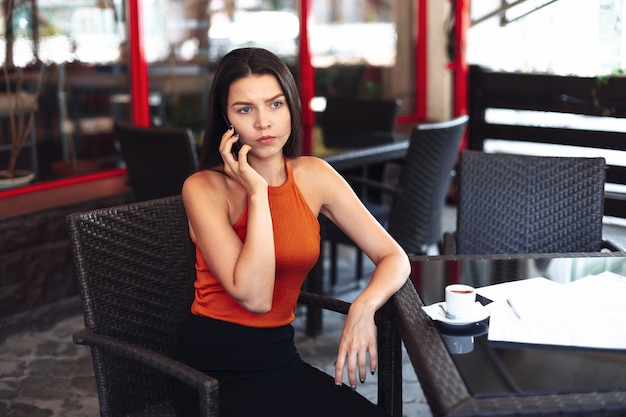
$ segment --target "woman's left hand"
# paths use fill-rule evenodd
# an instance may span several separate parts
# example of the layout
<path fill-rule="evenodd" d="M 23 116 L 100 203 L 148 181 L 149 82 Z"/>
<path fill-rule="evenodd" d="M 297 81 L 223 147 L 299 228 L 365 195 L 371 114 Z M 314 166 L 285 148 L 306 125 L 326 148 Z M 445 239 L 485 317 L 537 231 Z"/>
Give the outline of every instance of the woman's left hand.
<path fill-rule="evenodd" d="M 378 359 L 376 329 L 374 318 L 375 309 L 360 304 L 355 300 L 351 306 L 345 321 L 339 344 L 339 349 L 337 359 L 335 365 L 335 384 L 340 386 L 343 380 L 344 368 L 347 368 L 349 385 L 355 390 L 357 386 L 357 370 L 358 372 L 358 380 L 364 383 L 368 372 L 367 361 L 367 357 L 369 354 L 369 373 L 373 374 L 377 368 Z"/>

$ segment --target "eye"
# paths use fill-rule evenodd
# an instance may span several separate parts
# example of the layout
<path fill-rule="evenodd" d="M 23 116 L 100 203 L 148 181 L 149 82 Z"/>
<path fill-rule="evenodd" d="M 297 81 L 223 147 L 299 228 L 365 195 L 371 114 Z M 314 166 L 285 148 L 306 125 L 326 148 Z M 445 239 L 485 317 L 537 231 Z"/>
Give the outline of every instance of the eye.
<path fill-rule="evenodd" d="M 238 110 L 238 113 L 246 114 L 250 112 L 252 110 L 248 107 L 243 107 Z"/>
<path fill-rule="evenodd" d="M 273 101 L 275 102 L 271 103 L 271 107 L 275 109 L 281 107 L 284 103 L 281 101 Z"/>

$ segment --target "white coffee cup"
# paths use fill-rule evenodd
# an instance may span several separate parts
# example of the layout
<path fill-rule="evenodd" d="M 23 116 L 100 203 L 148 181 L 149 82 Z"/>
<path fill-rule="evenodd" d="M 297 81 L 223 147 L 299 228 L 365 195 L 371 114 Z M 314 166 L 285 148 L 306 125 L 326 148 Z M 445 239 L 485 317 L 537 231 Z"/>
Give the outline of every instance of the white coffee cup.
<path fill-rule="evenodd" d="M 463 284 L 451 284 L 445 287 L 445 306 L 447 311 L 456 318 L 461 318 L 466 317 L 475 310 L 476 293 L 474 287 Z"/>

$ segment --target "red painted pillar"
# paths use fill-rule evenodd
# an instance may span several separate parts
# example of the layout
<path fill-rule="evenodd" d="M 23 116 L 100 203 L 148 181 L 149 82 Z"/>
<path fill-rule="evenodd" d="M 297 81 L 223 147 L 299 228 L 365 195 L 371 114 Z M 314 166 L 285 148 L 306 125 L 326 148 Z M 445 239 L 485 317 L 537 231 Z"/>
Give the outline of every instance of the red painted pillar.
<path fill-rule="evenodd" d="M 149 90 L 147 65 L 145 59 L 143 47 L 143 42 L 139 0 L 129 0 L 128 4 L 129 48 L 129 73 L 131 85 L 131 94 L 133 121 L 135 125 L 143 127 L 150 127 L 150 115 L 148 99 Z"/>
<path fill-rule="evenodd" d="M 310 105 L 315 93 L 315 82 L 314 69 L 312 65 L 309 46 L 308 27 L 308 21 L 310 13 L 310 6 L 311 0 L 301 0 L 300 5 L 300 25 L 299 48 L 299 63 L 300 93 L 302 105 L 302 118 L 304 135 L 302 152 L 306 155 L 312 154 L 313 150 L 313 131 L 315 123 L 315 115 Z"/>
<path fill-rule="evenodd" d="M 453 108 L 453 116 L 468 114 L 468 66 L 466 58 L 466 54 L 467 32 L 469 28 L 470 20 L 470 0 L 455 0 L 453 5 L 455 16 L 455 31 L 454 35 L 455 49 L 454 64 L 453 62 L 454 78 L 453 89 L 454 93 Z M 466 149 L 466 137 L 464 137 L 461 144 L 461 149 Z"/>
<path fill-rule="evenodd" d="M 416 116 L 419 121 L 423 121 L 427 119 L 428 115 L 428 27 L 428 10 L 427 8 L 428 0 L 419 0 L 417 14 L 417 31 L 416 54 Z"/>

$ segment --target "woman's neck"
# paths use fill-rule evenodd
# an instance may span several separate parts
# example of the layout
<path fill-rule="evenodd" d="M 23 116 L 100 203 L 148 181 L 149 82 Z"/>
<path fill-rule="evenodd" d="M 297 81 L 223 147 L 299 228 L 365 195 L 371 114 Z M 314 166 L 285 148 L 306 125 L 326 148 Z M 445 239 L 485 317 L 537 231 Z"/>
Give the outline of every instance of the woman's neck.
<path fill-rule="evenodd" d="M 287 179 L 286 167 L 285 166 L 285 160 L 282 154 L 279 157 L 268 160 L 257 160 L 249 161 L 251 166 L 265 179 L 269 186 L 276 187 L 283 185 Z"/>

